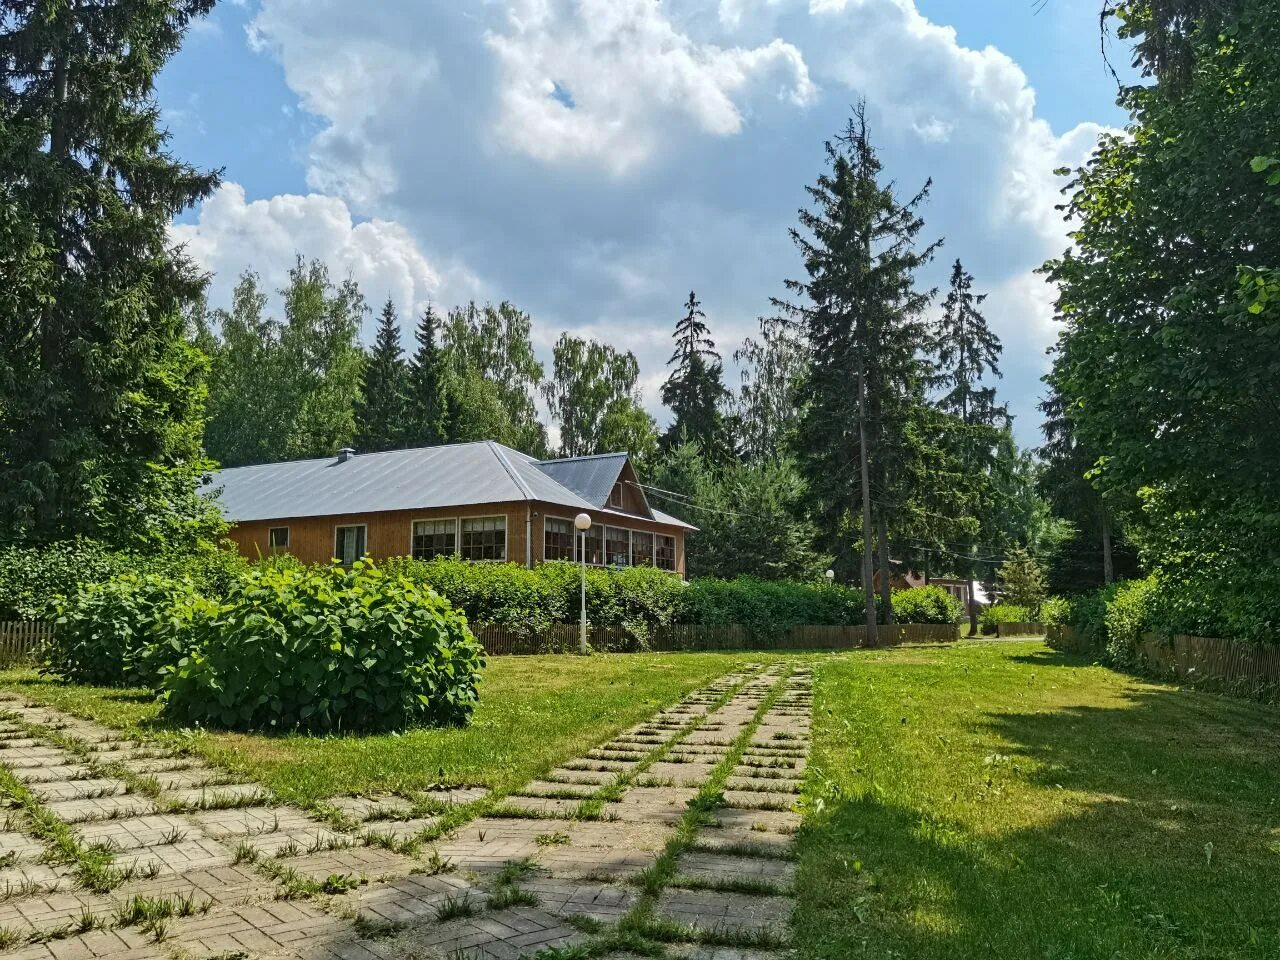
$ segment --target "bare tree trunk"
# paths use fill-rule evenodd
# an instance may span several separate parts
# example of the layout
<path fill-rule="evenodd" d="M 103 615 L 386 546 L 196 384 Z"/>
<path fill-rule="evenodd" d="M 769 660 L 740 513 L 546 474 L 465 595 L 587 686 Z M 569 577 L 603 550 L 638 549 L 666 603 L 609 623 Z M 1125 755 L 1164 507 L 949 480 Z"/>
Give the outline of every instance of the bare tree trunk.
<path fill-rule="evenodd" d="M 1104 505 L 1102 512 L 1102 543 L 1104 584 L 1111 584 L 1114 579 L 1114 572 L 1110 523 L 1108 514 Z"/>
<path fill-rule="evenodd" d="M 866 646 L 875 646 L 877 642 L 877 626 L 873 578 L 873 557 L 872 553 L 874 530 L 870 490 L 866 421 L 867 392 L 866 387 L 865 359 L 860 354 L 858 373 L 858 419 L 863 548 L 862 553 L 862 580 L 865 604 Z"/>
<path fill-rule="evenodd" d="M 878 519 L 878 533 L 880 560 L 881 581 L 880 586 L 881 602 L 885 624 L 893 624 L 895 621 L 892 609 L 892 569 L 890 549 L 887 527 L 887 519 L 882 513 Z"/>

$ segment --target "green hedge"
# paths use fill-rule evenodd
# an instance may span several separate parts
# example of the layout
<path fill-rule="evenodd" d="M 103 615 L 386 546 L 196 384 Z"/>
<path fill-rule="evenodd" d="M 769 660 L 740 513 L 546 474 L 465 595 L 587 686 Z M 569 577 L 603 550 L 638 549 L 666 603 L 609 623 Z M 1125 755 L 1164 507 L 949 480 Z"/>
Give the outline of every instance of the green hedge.
<path fill-rule="evenodd" d="M 993 604 L 982 609 L 979 614 L 979 627 L 983 634 L 991 635 L 997 633 L 997 624 L 1010 623 L 1027 623 L 1034 622 L 1033 617 L 1034 611 L 1028 607 L 1011 604 Z"/>
<path fill-rule="evenodd" d="M 121 575 L 156 576 L 189 581 L 199 590 L 212 596 L 223 596 L 248 568 L 248 563 L 232 550 L 206 545 L 196 550 L 179 554 L 144 555 L 110 550 L 91 539 L 76 539 L 38 547 L 0 546 L 0 620 L 52 620 L 58 616 L 58 598 L 71 596 L 84 587 L 104 583 Z"/>
<path fill-rule="evenodd" d="M 964 605 L 950 593 L 941 587 L 929 585 L 895 591 L 892 595 L 892 604 L 895 620 L 900 623 L 923 624 L 939 624 L 960 623 L 964 617 Z"/>
<path fill-rule="evenodd" d="M 246 574 L 223 601 L 199 605 L 190 621 L 188 653 L 160 672 L 166 714 L 179 722 L 215 725 L 239 730 L 302 729 L 313 731 L 397 729 L 414 724 L 448 725 L 466 722 L 474 706 L 483 654 L 462 616 L 432 589 L 363 561 L 348 571 L 336 566 L 265 565 Z"/>

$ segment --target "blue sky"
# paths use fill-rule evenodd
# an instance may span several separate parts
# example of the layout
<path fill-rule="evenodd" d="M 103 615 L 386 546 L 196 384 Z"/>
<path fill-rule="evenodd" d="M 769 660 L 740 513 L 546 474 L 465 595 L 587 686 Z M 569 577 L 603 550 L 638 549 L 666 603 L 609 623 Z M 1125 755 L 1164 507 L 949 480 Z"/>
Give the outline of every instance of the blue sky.
<path fill-rule="evenodd" d="M 223 189 L 175 227 L 175 234 L 214 276 L 210 299 L 223 304 L 238 272 L 251 267 L 277 286 L 296 253 L 323 258 L 341 275 L 354 275 L 375 306 L 390 295 L 408 316 L 430 301 L 446 306 L 473 297 L 511 300 L 530 312 L 543 356 L 563 329 L 597 337 L 638 354 L 646 402 L 655 413 L 673 324 L 690 287 L 697 290 L 726 358 L 799 265 L 786 233 L 822 160 L 822 141 L 840 128 L 852 100 L 866 96 L 883 163 L 906 192 L 933 176 L 926 232 L 947 242 L 923 281 L 939 285 L 958 255 L 989 294 L 987 314 L 1007 346 L 1001 392 L 1015 410 L 1020 441 L 1037 442 L 1036 400 L 1052 330 L 1050 293 L 1033 269 L 1065 246 L 1053 168 L 1083 160 L 1100 130 L 1123 124 L 1099 47 L 1095 0 L 981 0 L 527 0 L 439 3 L 416 0 L 249 0 L 222 3 L 160 78 L 160 99 L 178 156 L 225 172 Z"/>

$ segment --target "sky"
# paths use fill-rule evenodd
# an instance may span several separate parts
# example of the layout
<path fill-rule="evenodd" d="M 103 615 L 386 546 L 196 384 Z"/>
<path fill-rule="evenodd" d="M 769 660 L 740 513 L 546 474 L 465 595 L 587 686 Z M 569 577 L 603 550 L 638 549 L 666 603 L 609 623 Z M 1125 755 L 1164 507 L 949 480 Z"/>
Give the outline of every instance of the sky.
<path fill-rule="evenodd" d="M 546 362 L 562 330 L 599 339 L 638 355 L 645 405 L 665 424 L 659 398 L 675 324 L 690 289 L 696 291 L 736 386 L 733 353 L 801 265 L 788 231 L 823 165 L 823 143 L 842 128 L 853 102 L 864 97 L 885 172 L 908 197 L 932 177 L 923 238 L 946 241 L 920 283 L 942 288 L 957 256 L 988 295 L 985 314 L 1005 346 L 999 391 L 1012 410 L 1020 443 L 1037 444 L 1046 347 L 1053 341 L 1052 293 L 1035 268 L 1067 246 L 1055 169 L 1084 161 L 1100 133 L 1124 124 L 1099 41 L 1096 0 L 382 0 L 225 0 L 198 26 L 159 79 L 158 96 L 175 155 L 223 174 L 219 190 L 175 225 L 172 234 L 211 275 L 210 303 L 225 306 L 238 274 L 251 268 L 276 289 L 297 255 L 325 260 L 338 276 L 354 276 L 375 311 L 389 296 L 400 310 L 408 347 L 414 316 L 430 301 L 443 308 L 472 299 L 509 300 L 532 314 L 536 347 Z"/>

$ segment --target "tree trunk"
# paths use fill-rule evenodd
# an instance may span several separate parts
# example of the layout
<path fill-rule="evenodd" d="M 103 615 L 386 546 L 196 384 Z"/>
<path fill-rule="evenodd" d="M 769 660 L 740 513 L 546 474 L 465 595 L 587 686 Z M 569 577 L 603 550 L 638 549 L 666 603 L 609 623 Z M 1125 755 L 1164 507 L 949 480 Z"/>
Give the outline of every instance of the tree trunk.
<path fill-rule="evenodd" d="M 860 353 L 858 369 L 858 422 L 863 545 L 862 556 L 862 581 L 865 603 L 866 645 L 873 648 L 877 642 L 877 623 L 873 579 L 873 558 L 872 554 L 874 527 L 872 520 L 866 423 L 867 396 L 866 385 L 865 360 Z"/>
<path fill-rule="evenodd" d="M 1104 505 L 1102 512 L 1102 551 L 1104 583 L 1110 585 L 1114 579 L 1114 572 L 1110 524 L 1108 514 Z"/>
<path fill-rule="evenodd" d="M 882 513 L 878 520 L 878 536 L 880 548 L 880 566 L 881 576 L 880 591 L 884 622 L 892 625 L 895 621 L 892 609 L 892 569 L 890 548 L 887 527 L 887 519 Z"/>

